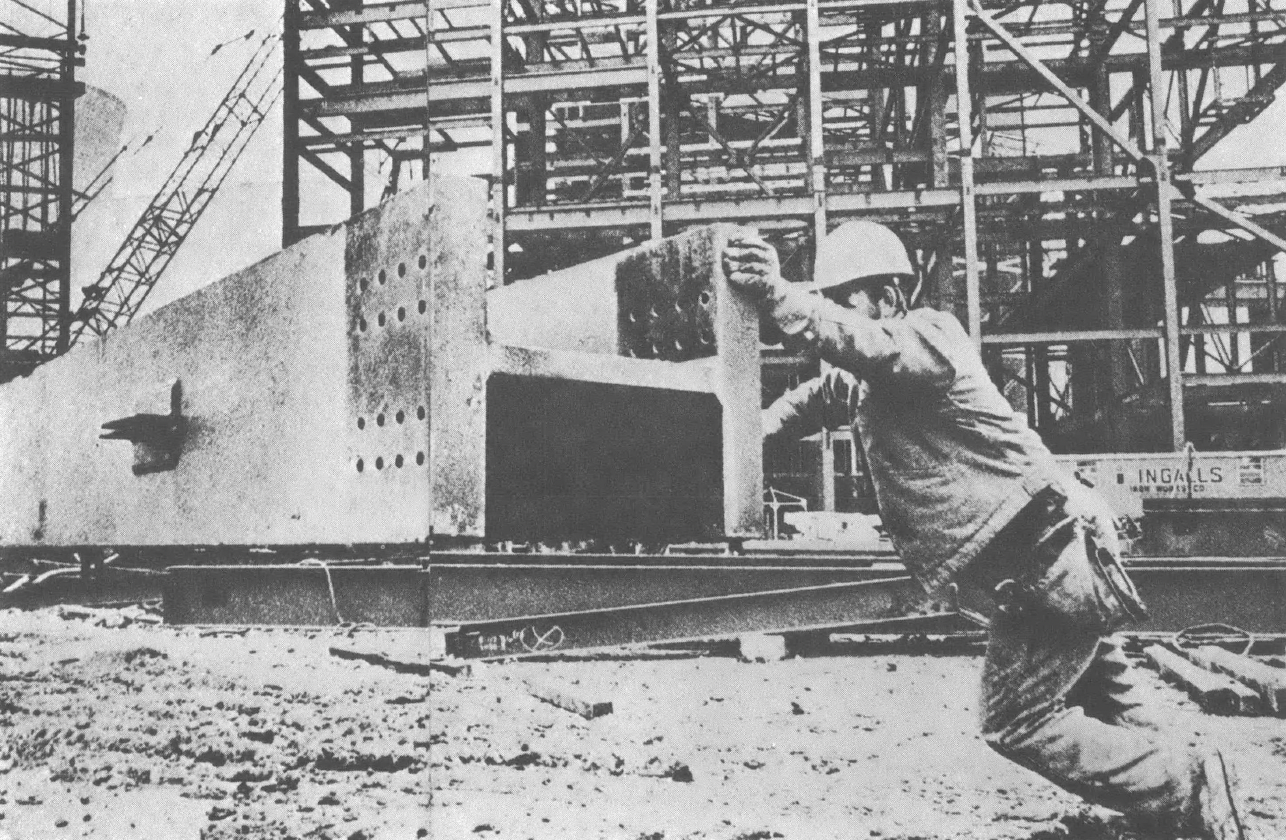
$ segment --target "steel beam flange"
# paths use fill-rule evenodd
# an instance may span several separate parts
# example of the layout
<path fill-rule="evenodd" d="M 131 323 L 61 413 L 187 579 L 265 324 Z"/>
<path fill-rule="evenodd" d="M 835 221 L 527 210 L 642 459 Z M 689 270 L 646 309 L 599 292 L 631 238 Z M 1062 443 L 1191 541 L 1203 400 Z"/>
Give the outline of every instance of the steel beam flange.
<path fill-rule="evenodd" d="M 539 655 L 566 650 L 729 637 L 747 633 L 781 633 L 844 627 L 849 628 L 907 618 L 945 617 L 957 612 L 953 595 L 930 600 L 910 577 L 901 576 L 882 580 L 832 584 L 556 614 L 506 619 L 455 627 L 446 634 L 447 654 L 463 658 L 504 658 Z"/>

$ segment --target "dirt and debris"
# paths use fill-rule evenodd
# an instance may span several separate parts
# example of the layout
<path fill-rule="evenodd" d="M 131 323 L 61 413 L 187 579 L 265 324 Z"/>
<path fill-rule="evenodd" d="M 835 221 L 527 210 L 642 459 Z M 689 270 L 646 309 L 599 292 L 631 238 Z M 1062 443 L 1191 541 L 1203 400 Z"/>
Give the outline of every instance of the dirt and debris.
<path fill-rule="evenodd" d="M 345 631 L 258 629 L 233 634 L 133 621 L 126 625 L 44 609 L 0 614 L 0 838 L 344 838 L 352 840 L 407 838 L 719 838 L 880 838 L 884 840 L 1116 840 L 1121 824 L 1109 812 L 1090 807 L 989 752 L 976 735 L 977 648 L 945 649 L 932 656 L 903 647 L 844 646 L 845 653 L 756 663 L 709 655 L 511 662 L 478 666 L 467 674 L 409 673 L 330 655 L 330 646 L 355 643 Z M 1279 717 L 1213 717 L 1146 670 L 1162 718 L 1183 741 L 1222 740 L 1237 759 L 1246 809 L 1260 838 L 1286 837 L 1286 732 Z M 556 683 L 586 698 L 611 698 L 613 713 L 589 720 L 530 695 L 531 682 Z M 359 631 L 355 641 L 373 643 L 394 631 Z"/>

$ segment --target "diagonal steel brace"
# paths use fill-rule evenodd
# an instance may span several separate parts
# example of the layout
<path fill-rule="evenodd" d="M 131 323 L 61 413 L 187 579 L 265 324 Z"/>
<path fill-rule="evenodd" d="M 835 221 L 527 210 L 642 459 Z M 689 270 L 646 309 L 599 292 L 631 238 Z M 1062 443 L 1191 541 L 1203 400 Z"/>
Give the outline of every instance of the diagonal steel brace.
<path fill-rule="evenodd" d="M 1262 226 L 1246 215 L 1226 207 L 1217 201 L 1201 194 L 1194 189 L 1191 193 L 1187 196 L 1192 202 L 1221 217 L 1258 238 L 1275 246 L 1282 251 L 1286 251 L 1286 239 Z"/>
<path fill-rule="evenodd" d="M 982 8 L 981 0 L 968 0 L 968 5 L 972 13 L 1000 40 L 1025 63 L 1057 91 L 1077 110 L 1107 135 L 1137 164 L 1147 161 L 1147 155 L 1115 128 L 1109 120 L 1092 107 L 1054 73 L 1032 52 L 1024 46 L 1002 25 Z"/>

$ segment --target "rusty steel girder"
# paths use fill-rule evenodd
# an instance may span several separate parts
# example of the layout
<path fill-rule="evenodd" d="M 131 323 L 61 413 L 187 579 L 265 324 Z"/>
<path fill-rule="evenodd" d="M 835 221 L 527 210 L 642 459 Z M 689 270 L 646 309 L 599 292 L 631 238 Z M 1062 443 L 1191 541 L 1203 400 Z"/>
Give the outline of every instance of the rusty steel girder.
<path fill-rule="evenodd" d="M 409 544 L 437 538 L 675 540 L 756 536 L 761 529 L 758 343 L 754 308 L 726 285 L 717 258 L 730 227 L 705 228 L 578 268 L 488 293 L 486 189 L 480 180 L 440 177 L 326 233 L 316 235 L 0 387 L 0 550 L 30 547 Z"/>

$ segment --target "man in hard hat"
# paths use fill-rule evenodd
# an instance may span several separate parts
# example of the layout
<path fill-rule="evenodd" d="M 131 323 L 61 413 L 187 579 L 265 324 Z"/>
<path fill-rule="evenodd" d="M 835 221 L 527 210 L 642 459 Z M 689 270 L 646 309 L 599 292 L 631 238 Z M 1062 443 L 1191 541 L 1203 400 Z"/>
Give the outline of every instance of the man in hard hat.
<path fill-rule="evenodd" d="M 729 282 L 753 294 L 768 325 L 781 331 L 788 346 L 810 348 L 833 368 L 787 393 L 765 411 L 765 435 L 812 433 L 837 407 L 861 438 L 884 525 L 910 572 L 930 593 L 955 584 L 965 600 L 975 596 L 989 618 L 990 636 L 983 676 L 983 738 L 998 752 L 1085 799 L 1125 813 L 1145 829 L 1224 840 L 1244 838 L 1221 753 L 1196 754 L 1134 724 L 1143 717 L 1128 665 L 1109 634 L 1144 611 L 1118 561 L 1114 527 L 1085 488 L 1066 477 L 1042 442 L 993 385 L 972 342 L 955 317 L 926 308 L 908 309 L 907 294 L 915 274 L 904 246 L 894 232 L 873 222 L 845 222 L 819 243 L 812 287 L 782 281 L 776 251 L 755 234 L 732 240 L 723 255 Z"/>

